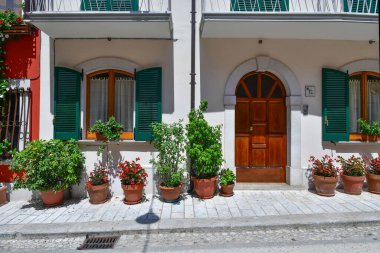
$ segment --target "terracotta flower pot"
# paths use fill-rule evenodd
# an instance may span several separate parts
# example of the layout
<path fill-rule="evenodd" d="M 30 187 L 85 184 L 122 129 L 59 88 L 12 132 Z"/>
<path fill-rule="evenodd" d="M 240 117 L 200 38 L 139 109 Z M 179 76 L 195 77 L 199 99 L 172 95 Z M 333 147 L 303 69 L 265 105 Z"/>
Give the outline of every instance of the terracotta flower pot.
<path fill-rule="evenodd" d="M 159 187 L 162 194 L 163 201 L 166 202 L 174 202 L 178 200 L 181 192 L 182 186 L 182 184 L 176 187 L 169 187 L 161 186 Z"/>
<path fill-rule="evenodd" d="M 365 176 L 352 176 L 342 175 L 342 177 L 344 188 L 345 193 L 355 195 L 360 195 L 362 191 L 363 183 L 364 185 Z"/>
<path fill-rule="evenodd" d="M 368 141 L 371 142 L 376 142 L 377 140 L 377 136 L 375 135 L 369 135 L 368 137 Z"/>
<path fill-rule="evenodd" d="M 318 195 L 330 197 L 335 195 L 335 191 L 336 185 L 338 180 L 337 177 L 326 177 L 315 175 L 313 175 L 314 182 L 316 190 L 316 192 Z"/>
<path fill-rule="evenodd" d="M 214 194 L 216 190 L 216 185 L 217 177 L 212 177 L 214 178 L 206 179 L 201 179 L 193 178 L 194 188 L 195 191 L 197 195 L 200 199 L 209 199 L 214 197 Z"/>
<path fill-rule="evenodd" d="M 225 197 L 229 197 L 234 195 L 233 189 L 234 189 L 235 184 L 224 185 L 220 184 L 220 195 Z"/>
<path fill-rule="evenodd" d="M 106 184 L 87 187 L 88 195 L 89 193 L 90 203 L 93 204 L 101 204 L 106 202 L 107 201 L 108 193 L 108 189 L 109 185 L 107 182 Z"/>
<path fill-rule="evenodd" d="M 130 205 L 137 204 L 142 202 L 143 192 L 144 185 L 142 184 L 138 185 L 122 185 L 122 188 L 125 196 L 124 203 Z"/>
<path fill-rule="evenodd" d="M 6 193 L 7 189 L 7 187 L 5 186 L 1 186 L 0 189 L 0 206 L 1 206 L 8 202 L 7 199 Z"/>
<path fill-rule="evenodd" d="M 96 140 L 99 141 L 107 141 L 106 135 L 105 137 L 103 134 L 102 134 L 98 132 L 95 132 Z"/>
<path fill-rule="evenodd" d="M 379 194 L 380 194 L 380 175 L 373 174 L 367 173 L 366 176 L 368 184 L 368 191 L 372 193 Z"/>
<path fill-rule="evenodd" d="M 55 192 L 51 190 L 49 191 L 44 192 L 42 191 L 40 192 L 40 196 L 43 202 L 44 206 L 48 207 L 52 207 L 57 206 L 63 203 L 64 197 L 64 189 L 60 189 L 62 190 Z"/>
<path fill-rule="evenodd" d="M 369 137 L 367 134 L 361 134 L 361 138 L 362 142 L 367 142 Z"/>

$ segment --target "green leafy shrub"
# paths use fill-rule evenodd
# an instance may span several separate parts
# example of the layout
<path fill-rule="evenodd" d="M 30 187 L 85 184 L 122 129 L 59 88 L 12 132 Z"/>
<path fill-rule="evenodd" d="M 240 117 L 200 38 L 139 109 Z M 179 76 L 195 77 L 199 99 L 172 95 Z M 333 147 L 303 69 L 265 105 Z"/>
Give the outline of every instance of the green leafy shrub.
<path fill-rule="evenodd" d="M 230 185 L 235 183 L 236 176 L 235 175 L 233 171 L 228 168 L 226 169 L 222 169 L 220 175 L 220 184 L 223 185 Z"/>
<path fill-rule="evenodd" d="M 376 121 L 369 122 L 363 119 L 359 119 L 358 121 L 360 128 L 360 133 L 373 136 L 380 135 L 380 122 Z"/>
<path fill-rule="evenodd" d="M 180 122 L 171 124 L 161 123 L 152 123 L 152 129 L 154 140 L 154 147 L 158 150 L 158 154 L 156 158 L 150 161 L 157 170 L 157 174 L 159 178 L 160 185 L 168 187 L 176 187 L 182 183 L 183 179 L 183 173 L 184 171 L 182 167 L 185 160 L 184 156 L 185 146 L 185 141 L 184 128 L 181 120 Z"/>
<path fill-rule="evenodd" d="M 76 141 L 72 140 L 65 142 L 58 140 L 51 140 L 47 141 L 43 140 L 38 140 L 29 143 L 25 149 L 17 153 L 13 158 L 11 168 L 15 173 L 20 173 L 21 175 L 16 177 L 14 183 L 14 189 L 25 188 L 32 190 L 46 191 L 51 190 L 58 191 L 80 182 L 81 175 L 83 168 L 84 158 Z"/>
<path fill-rule="evenodd" d="M 16 149 L 12 149 L 12 145 L 10 141 L 6 139 L 1 142 L 0 143 L 0 155 L 1 159 L 8 159 L 12 157 L 17 152 Z"/>
<path fill-rule="evenodd" d="M 103 122 L 100 120 L 96 121 L 94 125 L 90 128 L 90 132 L 95 133 L 97 132 L 101 134 L 106 137 L 107 140 L 116 141 L 120 140 L 120 137 L 123 130 L 123 125 L 119 123 L 115 120 L 115 117 L 111 116 L 107 122 Z"/>
<path fill-rule="evenodd" d="M 202 100 L 199 109 L 193 110 L 188 114 L 189 122 L 186 126 L 188 141 L 186 147 L 187 154 L 190 159 L 190 166 L 193 174 L 199 179 L 208 179 L 217 176 L 223 161 L 221 138 L 221 125 L 215 126 L 210 126 L 204 118 L 203 114 L 206 110 L 208 105 L 207 101 Z"/>

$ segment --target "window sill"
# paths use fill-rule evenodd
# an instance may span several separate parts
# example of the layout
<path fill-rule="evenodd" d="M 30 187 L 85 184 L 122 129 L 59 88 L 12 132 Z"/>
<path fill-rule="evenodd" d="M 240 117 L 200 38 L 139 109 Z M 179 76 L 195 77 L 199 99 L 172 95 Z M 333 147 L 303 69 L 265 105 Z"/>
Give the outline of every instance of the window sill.
<path fill-rule="evenodd" d="M 380 145 L 380 142 L 370 142 L 354 141 L 342 141 L 340 142 L 336 142 L 337 145 L 366 145 L 373 146 Z"/>
<path fill-rule="evenodd" d="M 115 146 L 119 145 L 123 146 L 132 145 L 150 145 L 150 141 L 141 141 L 129 140 L 113 141 L 109 141 L 105 143 L 103 141 L 91 140 L 78 140 L 78 144 L 81 146 L 100 146 L 105 144 L 109 146 Z"/>

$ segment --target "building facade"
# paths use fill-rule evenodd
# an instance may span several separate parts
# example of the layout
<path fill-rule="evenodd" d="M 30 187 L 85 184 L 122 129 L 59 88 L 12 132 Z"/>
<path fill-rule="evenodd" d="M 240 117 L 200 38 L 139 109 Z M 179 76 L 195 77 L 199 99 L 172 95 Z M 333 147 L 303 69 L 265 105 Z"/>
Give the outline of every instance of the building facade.
<path fill-rule="evenodd" d="M 308 186 L 308 158 L 312 155 L 319 156 L 324 155 L 374 154 L 380 151 L 380 142 L 363 143 L 359 141 L 357 119 L 362 118 L 372 121 L 380 121 L 380 93 L 378 0 L 197 0 L 196 67 L 196 105 L 204 98 L 210 103 L 205 117 L 213 125 L 222 124 L 225 166 L 236 170 L 238 182 L 285 183 L 294 186 Z M 116 167 L 117 161 L 140 157 L 144 168 L 148 170 L 149 178 L 148 193 L 156 192 L 153 169 L 149 161 L 156 154 L 149 136 L 149 120 L 172 122 L 186 118 L 190 110 L 191 0 L 31 0 L 26 2 L 26 20 L 41 30 L 39 134 L 40 139 L 63 138 L 77 138 L 86 158 L 87 174 L 98 162 L 106 162 Z M 105 120 L 114 115 L 125 126 L 121 142 L 108 144 L 104 156 L 97 156 L 99 144 L 88 129 L 98 119 Z M 84 183 L 73 187 L 72 195 L 79 197 L 86 195 Z M 122 194 L 119 181 L 114 172 L 112 184 L 112 194 Z"/>

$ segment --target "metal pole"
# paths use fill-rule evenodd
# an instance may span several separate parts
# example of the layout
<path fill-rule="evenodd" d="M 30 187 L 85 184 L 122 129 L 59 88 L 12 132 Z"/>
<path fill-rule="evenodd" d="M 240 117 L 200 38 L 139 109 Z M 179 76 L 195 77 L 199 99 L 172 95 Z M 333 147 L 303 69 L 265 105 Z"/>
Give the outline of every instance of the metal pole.
<path fill-rule="evenodd" d="M 191 89 L 191 109 L 195 109 L 195 84 L 196 86 L 195 77 L 196 76 L 195 69 L 195 51 L 196 23 L 196 0 L 192 0 L 191 21 L 191 74 L 190 72 L 191 78 L 191 83 L 190 81 Z"/>

